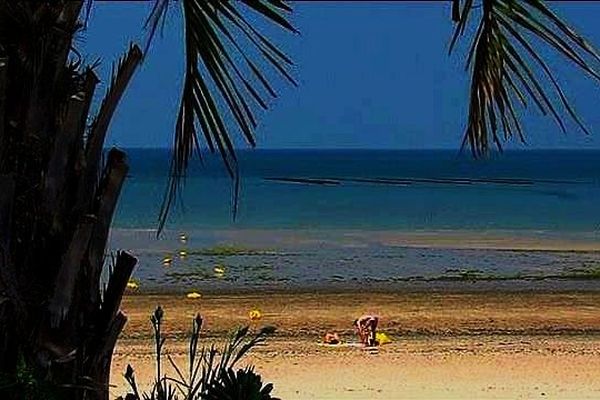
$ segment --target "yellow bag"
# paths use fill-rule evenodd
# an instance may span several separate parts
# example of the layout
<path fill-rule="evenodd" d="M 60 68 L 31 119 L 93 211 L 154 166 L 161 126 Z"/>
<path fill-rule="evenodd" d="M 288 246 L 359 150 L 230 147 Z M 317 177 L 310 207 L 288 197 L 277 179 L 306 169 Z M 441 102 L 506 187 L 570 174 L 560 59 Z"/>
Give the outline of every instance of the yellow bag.
<path fill-rule="evenodd" d="M 376 335 L 376 340 L 380 346 L 381 345 L 388 344 L 392 342 L 392 340 L 386 333 L 382 332 L 377 332 Z"/>

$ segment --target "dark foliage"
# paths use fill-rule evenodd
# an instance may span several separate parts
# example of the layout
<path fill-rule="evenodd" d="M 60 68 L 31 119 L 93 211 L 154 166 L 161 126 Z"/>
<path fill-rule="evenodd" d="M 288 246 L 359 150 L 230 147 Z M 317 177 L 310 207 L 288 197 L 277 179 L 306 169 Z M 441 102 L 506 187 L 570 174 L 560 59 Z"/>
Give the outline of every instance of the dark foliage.
<path fill-rule="evenodd" d="M 269 400 L 273 399 L 270 394 L 273 388 L 272 384 L 263 385 L 261 376 L 255 373 L 253 367 L 247 367 L 244 369 L 238 369 L 236 373 L 231 367 L 222 375 L 221 380 L 210 386 L 202 400 Z"/>
<path fill-rule="evenodd" d="M 61 399 L 106 399 L 112 349 L 127 318 L 119 311 L 120 300 L 136 259 L 124 252 L 118 252 L 107 285 L 107 292 L 102 294 L 100 277 L 105 261 L 106 240 L 118 197 L 128 170 L 125 154 L 117 149 L 110 150 L 103 161 L 104 141 L 113 113 L 142 58 L 141 49 L 133 44 L 115 67 L 111 82 L 97 115 L 90 116 L 90 106 L 98 80 L 93 65 L 84 65 L 72 48 L 73 39 L 81 28 L 79 17 L 84 1 L 0 1 L 0 247 L 0 371 L 7 377 L 13 377 L 13 384 L 4 385 L 0 398 L 49 398 L 47 391 L 51 389 Z"/>
<path fill-rule="evenodd" d="M 164 314 L 162 308 L 158 307 L 152 315 L 151 320 L 155 344 L 156 366 L 156 376 L 151 390 L 146 393 L 140 393 L 135 377 L 133 368 L 129 365 L 124 376 L 133 391 L 123 399 L 128 400 L 265 400 L 277 400 L 269 395 L 273 388 L 272 384 L 263 385 L 261 376 L 256 374 L 251 366 L 234 372 L 236 364 L 254 347 L 264 342 L 268 335 L 274 334 L 275 328 L 271 327 L 264 327 L 255 334 L 251 335 L 247 326 L 239 329 L 232 335 L 221 350 L 214 345 L 199 347 L 199 341 L 203 320 L 199 314 L 194 318 L 190 337 L 188 357 L 188 367 L 185 372 L 168 354 L 167 357 L 170 364 L 176 372 L 176 376 L 170 377 L 163 373 L 162 363 L 165 338 L 162 334 L 162 326 Z"/>

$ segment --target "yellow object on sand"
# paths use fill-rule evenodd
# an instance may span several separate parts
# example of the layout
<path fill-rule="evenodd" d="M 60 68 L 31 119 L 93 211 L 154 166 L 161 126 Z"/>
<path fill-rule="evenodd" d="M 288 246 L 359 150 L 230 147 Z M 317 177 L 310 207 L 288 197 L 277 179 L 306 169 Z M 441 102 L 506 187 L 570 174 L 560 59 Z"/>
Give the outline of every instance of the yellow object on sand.
<path fill-rule="evenodd" d="M 380 346 L 381 345 L 388 344 L 392 342 L 391 338 L 385 333 L 383 332 L 377 332 L 376 335 L 376 340 Z"/>
<path fill-rule="evenodd" d="M 262 314 L 259 309 L 254 309 L 249 312 L 249 318 L 254 321 L 254 320 L 258 320 L 262 318 Z"/>
<path fill-rule="evenodd" d="M 139 283 L 138 283 L 134 280 L 129 280 L 126 285 L 127 289 L 136 290 L 139 288 Z"/>
<path fill-rule="evenodd" d="M 172 257 L 170 256 L 165 256 L 162 261 L 164 266 L 169 266 L 172 262 Z"/>
<path fill-rule="evenodd" d="M 186 243 L 187 241 L 187 235 L 185 233 L 181 233 L 179 236 L 179 241 L 182 243 Z"/>
<path fill-rule="evenodd" d="M 180 258 L 185 258 L 187 255 L 187 251 L 185 250 L 180 250 L 179 253 L 178 252 Z"/>
<path fill-rule="evenodd" d="M 198 299 L 202 297 L 202 295 L 200 293 L 196 292 L 191 292 L 186 295 L 186 297 L 189 299 Z"/>

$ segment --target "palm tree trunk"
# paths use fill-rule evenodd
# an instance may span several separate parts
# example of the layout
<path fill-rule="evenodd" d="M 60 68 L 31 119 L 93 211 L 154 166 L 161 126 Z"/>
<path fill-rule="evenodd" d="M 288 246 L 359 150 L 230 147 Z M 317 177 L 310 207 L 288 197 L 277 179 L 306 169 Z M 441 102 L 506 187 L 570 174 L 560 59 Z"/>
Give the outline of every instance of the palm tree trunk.
<path fill-rule="evenodd" d="M 110 86 L 90 129 L 86 127 L 91 102 L 98 79 L 91 68 L 75 68 L 68 63 L 68 55 L 83 1 L 31 2 L 11 2 L 0 0 L 0 24 L 12 24 L 16 36 L 0 35 L 0 377 L 16 377 L 15 372 L 24 365 L 33 372 L 36 379 L 66 399 L 108 400 L 108 383 L 112 353 L 118 336 L 127 319 L 119 309 L 122 296 L 137 259 L 124 252 L 117 253 L 104 292 L 100 289 L 109 229 L 122 186 L 128 171 L 126 154 L 113 148 L 102 163 L 104 140 L 113 114 L 142 58 L 142 51 L 133 45 L 119 64 Z M 36 29 L 36 37 L 29 37 L 18 31 L 24 15 Z M 0 398 L 21 398 L 24 387 L 16 385 L 4 390 Z"/>

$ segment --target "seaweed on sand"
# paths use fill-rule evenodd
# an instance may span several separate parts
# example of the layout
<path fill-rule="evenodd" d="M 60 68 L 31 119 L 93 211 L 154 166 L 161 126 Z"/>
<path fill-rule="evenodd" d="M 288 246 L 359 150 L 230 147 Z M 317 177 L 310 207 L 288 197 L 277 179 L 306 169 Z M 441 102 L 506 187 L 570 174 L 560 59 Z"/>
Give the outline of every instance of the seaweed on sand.
<path fill-rule="evenodd" d="M 591 280 L 600 279 L 600 266 L 595 266 L 597 267 L 583 268 L 573 269 L 566 271 L 559 275 L 562 279 L 585 280 Z"/>
<path fill-rule="evenodd" d="M 471 282 L 482 281 L 516 281 L 520 280 L 524 281 L 528 280 L 532 281 L 545 280 L 600 280 L 600 267 L 595 266 L 587 268 L 579 268 L 567 270 L 560 273 L 548 274 L 530 274 L 518 273 L 502 275 L 485 273 L 483 271 L 475 269 L 447 269 L 443 275 L 425 277 L 421 276 L 397 277 L 393 279 L 396 281 L 421 281 L 425 282 L 444 281 L 467 281 Z"/>
<path fill-rule="evenodd" d="M 218 245 L 212 247 L 191 251 L 188 252 L 188 255 L 213 256 L 250 256 L 267 255 L 271 255 L 276 254 L 272 251 L 254 249 L 241 246 L 229 245 Z"/>

